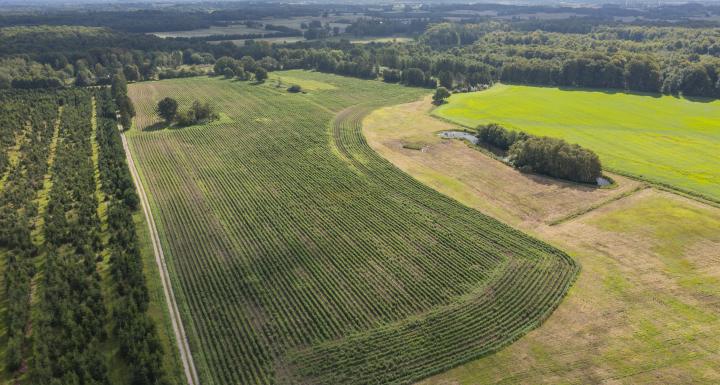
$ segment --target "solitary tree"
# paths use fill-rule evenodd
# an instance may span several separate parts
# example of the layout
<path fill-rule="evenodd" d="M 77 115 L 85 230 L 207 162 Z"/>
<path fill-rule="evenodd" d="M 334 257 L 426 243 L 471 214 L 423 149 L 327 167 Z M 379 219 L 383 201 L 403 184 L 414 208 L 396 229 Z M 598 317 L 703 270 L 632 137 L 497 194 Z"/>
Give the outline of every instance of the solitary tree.
<path fill-rule="evenodd" d="M 165 97 L 165 98 L 159 101 L 157 107 L 157 112 L 159 116 L 169 123 L 174 119 L 177 113 L 178 105 L 177 101 L 169 97 Z"/>
<path fill-rule="evenodd" d="M 442 87 L 437 88 L 435 93 L 433 96 L 433 102 L 438 105 L 443 104 L 448 97 L 450 96 L 450 92 L 444 87 L 440 86 Z"/>
<path fill-rule="evenodd" d="M 255 72 L 255 77 L 258 82 L 262 82 L 268 78 L 268 76 L 267 72 L 264 68 L 260 67 L 258 67 Z"/>

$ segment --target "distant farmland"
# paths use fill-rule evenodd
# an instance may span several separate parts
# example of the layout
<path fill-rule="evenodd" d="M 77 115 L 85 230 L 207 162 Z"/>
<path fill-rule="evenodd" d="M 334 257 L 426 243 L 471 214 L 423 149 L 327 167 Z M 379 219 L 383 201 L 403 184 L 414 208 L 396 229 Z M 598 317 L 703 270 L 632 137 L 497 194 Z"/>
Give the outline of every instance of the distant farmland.
<path fill-rule="evenodd" d="M 497 85 L 486 91 L 455 95 L 450 98 L 450 103 L 435 110 L 435 115 L 469 127 L 496 122 L 513 129 L 535 134 L 562 138 L 592 149 L 600 155 L 604 166 L 619 172 L 639 176 L 652 181 L 672 186 L 720 201 L 720 168 L 717 161 L 720 150 L 720 101 L 694 101 L 667 96 L 657 96 L 586 90 L 564 90 L 546 87 Z"/>
<path fill-rule="evenodd" d="M 538 326 L 562 300 L 579 268 L 565 253 L 466 207 L 411 178 L 377 155 L 366 143 L 359 129 L 362 118 L 376 106 L 413 101 L 429 91 L 309 72 L 291 71 L 278 73 L 264 85 L 219 79 L 195 78 L 133 84 L 129 89 L 138 111 L 137 128 L 157 128 L 153 107 L 164 96 L 177 97 L 183 109 L 195 98 L 212 102 L 220 113 L 220 120 L 203 126 L 129 133 L 129 140 L 150 197 L 202 383 L 207 384 L 406 384 L 499 349 Z M 275 86 L 278 78 L 302 84 L 308 94 L 287 94 L 287 84 Z"/>

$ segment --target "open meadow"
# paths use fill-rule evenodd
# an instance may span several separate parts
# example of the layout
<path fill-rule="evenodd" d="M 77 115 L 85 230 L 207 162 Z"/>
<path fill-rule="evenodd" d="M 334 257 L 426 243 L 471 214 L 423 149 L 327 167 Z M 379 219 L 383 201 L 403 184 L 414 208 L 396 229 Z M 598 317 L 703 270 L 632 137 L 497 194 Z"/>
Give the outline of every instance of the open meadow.
<path fill-rule="evenodd" d="M 595 188 L 519 172 L 459 140 L 439 139 L 437 131 L 459 129 L 455 125 L 430 116 L 430 100 L 377 109 L 363 121 L 363 132 L 370 146 L 401 169 L 425 184 L 469 206 L 514 225 L 522 230 L 566 251 L 582 265 L 582 271 L 566 299 L 542 326 L 495 354 L 470 362 L 421 382 L 422 385 L 470 385 L 490 383 L 522 384 L 717 384 L 720 380 L 719 362 L 720 326 L 717 307 L 720 302 L 720 209 L 674 194 L 658 190 L 636 181 L 614 175 L 617 188 Z M 407 143 L 413 143 L 418 150 L 408 148 Z"/>
<path fill-rule="evenodd" d="M 263 84 L 204 77 L 132 84 L 128 90 L 137 108 L 136 127 L 127 136 L 153 211 L 202 384 L 365 384 L 370 383 L 397 384 L 414 382 L 501 349 L 541 324 L 559 304 L 578 273 L 578 265 L 563 252 L 450 199 L 401 172 L 369 148 L 360 132 L 362 117 L 378 106 L 416 100 L 428 90 L 309 72 L 277 72 Z M 215 122 L 180 129 L 166 128 L 154 114 L 154 105 L 165 96 L 177 97 L 182 109 L 194 99 L 211 101 L 221 116 Z M 284 88 L 299 82 L 307 93 L 290 94 Z"/>
<path fill-rule="evenodd" d="M 692 100 L 666 96 L 583 89 L 566 89 L 498 84 L 486 91 L 453 95 L 446 104 L 433 111 L 434 115 L 468 127 L 495 122 L 512 129 L 533 134 L 562 138 L 595 151 L 600 157 L 606 169 L 636 176 L 720 201 L 720 170 L 718 166 L 720 150 L 720 101 Z"/>

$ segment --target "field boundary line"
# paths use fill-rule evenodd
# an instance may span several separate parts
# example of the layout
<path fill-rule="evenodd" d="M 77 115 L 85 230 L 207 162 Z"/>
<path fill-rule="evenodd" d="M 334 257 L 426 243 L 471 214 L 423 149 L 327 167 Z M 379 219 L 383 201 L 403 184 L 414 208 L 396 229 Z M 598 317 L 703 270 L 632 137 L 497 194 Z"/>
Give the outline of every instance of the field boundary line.
<path fill-rule="evenodd" d="M 704 194 L 685 189 L 684 188 L 661 182 L 631 173 L 613 168 L 607 168 L 608 171 L 634 180 L 644 182 L 659 190 L 665 191 L 677 195 L 708 205 L 715 207 L 720 208 L 720 200 L 707 196 Z"/>
<path fill-rule="evenodd" d="M 576 211 L 564 216 L 548 222 L 548 226 L 555 226 L 578 218 L 595 210 L 630 196 L 646 189 L 651 188 L 651 186 L 646 183 L 635 188 L 617 195 L 605 200 Z"/>
<path fill-rule="evenodd" d="M 163 251 L 148 200 L 131 154 L 126 137 L 122 131 L 120 134 L 128 165 L 137 191 L 140 198 L 141 204 L 150 234 L 156 262 L 160 272 L 161 281 L 166 301 L 170 315 L 172 326 L 187 380 L 188 385 L 200 385 L 199 379 L 183 324 L 173 290 Z"/>

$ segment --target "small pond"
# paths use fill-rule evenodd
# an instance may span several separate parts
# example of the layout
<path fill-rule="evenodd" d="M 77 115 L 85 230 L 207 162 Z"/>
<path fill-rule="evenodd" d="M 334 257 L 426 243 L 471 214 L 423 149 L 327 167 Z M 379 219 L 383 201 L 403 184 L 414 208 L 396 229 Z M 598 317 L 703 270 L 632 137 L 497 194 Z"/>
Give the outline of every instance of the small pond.
<path fill-rule="evenodd" d="M 445 139 L 463 139 L 469 141 L 474 144 L 478 144 L 478 138 L 474 135 L 470 133 L 462 131 L 444 131 L 439 133 L 439 136 Z"/>

